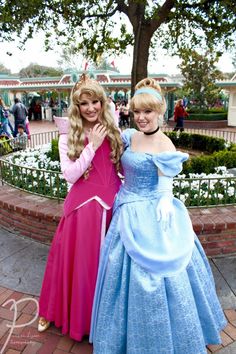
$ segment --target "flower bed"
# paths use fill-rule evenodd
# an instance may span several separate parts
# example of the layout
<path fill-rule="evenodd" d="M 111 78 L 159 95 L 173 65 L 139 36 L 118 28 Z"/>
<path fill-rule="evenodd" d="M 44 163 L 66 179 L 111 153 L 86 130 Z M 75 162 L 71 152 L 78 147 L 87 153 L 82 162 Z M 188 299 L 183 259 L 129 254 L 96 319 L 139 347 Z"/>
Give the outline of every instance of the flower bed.
<path fill-rule="evenodd" d="M 215 169 L 215 173 L 207 174 L 203 173 L 199 174 L 195 173 L 189 174 L 189 177 L 187 179 L 185 174 L 178 175 L 174 182 L 174 194 L 181 200 L 189 207 L 194 206 L 203 206 L 236 204 L 236 177 L 231 173 L 223 166 L 216 168 Z"/>
<path fill-rule="evenodd" d="M 51 144 L 47 144 L 37 148 L 25 150 L 8 155 L 5 159 L 1 161 L 1 167 L 2 179 L 7 183 L 21 189 L 37 194 L 52 198 L 64 199 L 67 194 L 69 188 L 69 184 L 65 180 L 62 175 L 59 161 L 52 161 L 48 154 L 51 150 Z"/>
<path fill-rule="evenodd" d="M 52 161 L 50 157 L 51 145 L 47 144 L 39 148 L 30 149 L 18 152 L 7 156 L 1 163 L 2 177 L 5 182 L 18 188 L 26 190 L 32 193 L 43 195 L 52 198 L 65 199 L 70 185 L 65 181 L 61 173 L 60 165 L 60 161 Z M 174 180 L 174 195 L 185 203 L 188 207 L 232 204 L 236 204 L 236 177 L 228 172 L 226 167 L 217 167 L 214 174 L 190 174 L 187 179 L 185 174 L 178 175 Z"/>

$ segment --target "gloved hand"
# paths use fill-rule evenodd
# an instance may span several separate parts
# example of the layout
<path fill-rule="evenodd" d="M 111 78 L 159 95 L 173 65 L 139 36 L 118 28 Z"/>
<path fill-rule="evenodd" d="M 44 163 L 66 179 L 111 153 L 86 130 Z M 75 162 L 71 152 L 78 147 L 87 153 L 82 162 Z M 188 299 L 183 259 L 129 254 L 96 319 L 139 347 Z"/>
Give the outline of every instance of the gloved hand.
<path fill-rule="evenodd" d="M 157 221 L 160 222 L 163 229 L 165 231 L 173 225 L 174 217 L 173 195 L 172 191 L 173 187 L 173 178 L 165 176 L 159 176 L 157 192 L 160 196 L 156 209 Z"/>

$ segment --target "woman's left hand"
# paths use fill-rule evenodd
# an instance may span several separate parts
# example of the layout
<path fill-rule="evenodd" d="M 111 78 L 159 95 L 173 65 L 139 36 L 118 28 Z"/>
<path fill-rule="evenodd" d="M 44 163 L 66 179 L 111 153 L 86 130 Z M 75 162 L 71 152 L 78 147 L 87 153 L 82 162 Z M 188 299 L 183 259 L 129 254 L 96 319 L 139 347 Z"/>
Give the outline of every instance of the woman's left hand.
<path fill-rule="evenodd" d="M 90 131 L 88 137 L 89 143 L 92 143 L 94 151 L 96 151 L 102 144 L 107 134 L 106 127 L 105 128 L 102 124 L 98 123 Z"/>
<path fill-rule="evenodd" d="M 156 208 L 157 221 L 160 222 L 164 231 L 167 231 L 167 229 L 172 227 L 174 219 L 174 214 L 173 197 L 172 195 L 164 194 L 163 194 L 159 200 L 158 204 Z"/>

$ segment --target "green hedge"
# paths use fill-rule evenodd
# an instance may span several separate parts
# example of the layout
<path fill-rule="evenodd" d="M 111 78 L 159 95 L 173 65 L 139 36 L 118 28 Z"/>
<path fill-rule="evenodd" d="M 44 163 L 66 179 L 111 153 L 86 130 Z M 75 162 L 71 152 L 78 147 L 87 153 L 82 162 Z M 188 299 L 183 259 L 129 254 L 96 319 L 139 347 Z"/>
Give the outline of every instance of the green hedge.
<path fill-rule="evenodd" d="M 203 121 L 214 121 L 223 120 L 227 120 L 227 113 L 208 113 L 210 114 L 204 113 L 190 113 L 188 117 L 185 119 L 190 120 L 196 121 L 194 120 Z"/>
<path fill-rule="evenodd" d="M 47 153 L 48 157 L 50 157 L 52 161 L 58 161 L 60 160 L 59 153 L 58 139 L 52 139 L 51 144 L 51 150 Z"/>
<path fill-rule="evenodd" d="M 193 106 L 188 106 L 187 109 L 189 113 L 208 114 L 214 113 L 212 114 L 219 113 L 227 113 L 227 110 L 223 107 L 213 107 L 205 109 L 198 107 L 200 106 L 195 106 L 191 105 Z"/>
<path fill-rule="evenodd" d="M 227 169 L 236 167 L 236 144 L 231 143 L 228 147 L 224 139 L 213 137 L 197 134 L 192 134 L 182 133 L 179 135 L 175 132 L 167 132 L 166 135 L 168 135 L 177 149 L 182 147 L 185 149 L 196 150 L 204 152 L 210 155 L 204 155 L 192 157 L 183 164 L 183 173 L 188 177 L 190 173 L 204 173 L 208 174 L 214 172 L 215 167 L 221 166 L 225 166 Z"/>
<path fill-rule="evenodd" d="M 204 135 L 198 134 L 192 134 L 184 133 L 184 132 L 179 135 L 175 132 L 171 131 L 173 132 L 166 132 L 166 135 L 169 136 L 173 143 L 176 147 L 182 147 L 193 150 L 197 150 L 209 153 L 212 153 L 216 151 L 224 150 L 225 148 L 225 140 L 221 138 L 212 137 Z"/>
<path fill-rule="evenodd" d="M 219 151 L 221 152 L 216 152 L 209 156 L 203 156 L 193 157 L 188 160 L 183 164 L 183 168 L 182 173 L 186 174 L 187 177 L 191 173 L 204 173 L 208 174 L 216 172 L 215 171 L 215 167 L 221 166 L 225 166 L 227 169 L 236 167 L 236 152 L 234 151 Z"/>

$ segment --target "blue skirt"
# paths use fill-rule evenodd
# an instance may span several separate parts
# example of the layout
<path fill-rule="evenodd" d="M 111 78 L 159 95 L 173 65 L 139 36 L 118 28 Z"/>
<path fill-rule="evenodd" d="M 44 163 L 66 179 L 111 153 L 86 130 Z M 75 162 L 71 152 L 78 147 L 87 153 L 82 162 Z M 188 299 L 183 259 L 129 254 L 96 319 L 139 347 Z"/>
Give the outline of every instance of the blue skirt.
<path fill-rule="evenodd" d="M 161 277 L 147 271 L 132 260 L 127 253 L 114 226 L 114 230 L 109 230 L 102 253 L 93 310 L 93 316 L 90 340 L 94 346 L 93 354 L 200 354 L 207 353 L 206 344 L 221 344 L 220 332 L 227 323 L 216 294 L 214 282 L 210 266 L 200 243 L 196 236 L 192 257 L 186 269 L 171 277 Z"/>

